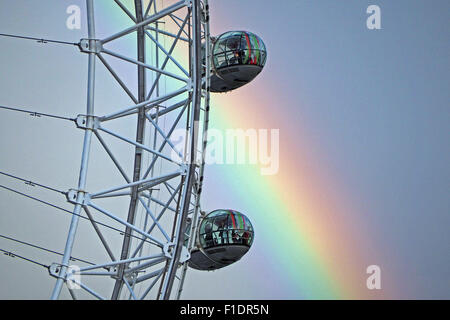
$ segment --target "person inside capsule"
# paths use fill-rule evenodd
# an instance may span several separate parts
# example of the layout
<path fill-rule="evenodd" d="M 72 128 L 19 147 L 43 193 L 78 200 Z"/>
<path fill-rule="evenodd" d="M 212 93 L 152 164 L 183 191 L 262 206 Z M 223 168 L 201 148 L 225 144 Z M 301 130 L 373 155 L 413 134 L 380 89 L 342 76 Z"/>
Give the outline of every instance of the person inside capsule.
<path fill-rule="evenodd" d="M 206 245 L 208 246 L 212 246 L 214 245 L 214 241 L 212 233 L 211 234 L 212 228 L 211 223 L 207 223 L 205 227 L 205 232 L 206 232 L 204 236 Z"/>
<path fill-rule="evenodd" d="M 215 60 L 215 67 L 218 69 L 232 65 L 242 64 L 243 65 L 255 65 L 260 67 L 264 66 L 267 54 L 265 45 L 261 39 L 253 33 L 241 31 L 235 32 L 228 32 L 220 36 L 217 40 L 214 46 L 213 53 Z"/>
<path fill-rule="evenodd" d="M 208 248 L 214 246 L 218 246 L 232 244 L 237 244 L 249 246 L 251 245 L 252 236 L 253 232 L 253 228 L 248 218 L 239 212 L 232 210 L 218 210 L 211 213 L 210 215 L 203 219 L 200 229 L 200 241 L 203 248 Z"/>

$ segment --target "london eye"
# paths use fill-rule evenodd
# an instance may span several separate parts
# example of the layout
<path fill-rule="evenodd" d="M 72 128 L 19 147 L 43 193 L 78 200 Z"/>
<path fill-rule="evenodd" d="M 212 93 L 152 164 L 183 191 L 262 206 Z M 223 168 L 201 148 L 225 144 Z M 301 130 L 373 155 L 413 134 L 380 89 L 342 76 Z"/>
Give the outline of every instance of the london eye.
<path fill-rule="evenodd" d="M 251 247 L 256 234 L 249 217 L 257 219 L 256 214 L 239 212 L 232 209 L 202 210 L 201 200 L 205 168 L 205 151 L 208 146 L 208 120 L 214 116 L 214 107 L 210 102 L 210 95 L 233 91 L 250 82 L 263 70 L 267 57 L 267 51 L 263 41 L 258 35 L 248 31 L 228 31 L 216 36 L 210 34 L 209 0 L 170 1 L 116 0 L 112 3 L 128 20 L 128 25 L 108 34 L 98 24 L 97 14 L 103 10 L 95 0 L 86 0 L 86 16 L 88 35 L 74 42 L 47 39 L 36 36 L 0 33 L 0 40 L 14 38 L 30 45 L 34 42 L 72 47 L 75 52 L 86 57 L 87 71 L 85 112 L 81 114 L 52 114 L 34 109 L 0 104 L 0 112 L 10 112 L 72 123 L 83 135 L 77 183 L 62 190 L 48 184 L 20 174 L 20 167 L 13 173 L 1 170 L 2 177 L 25 183 L 30 187 L 41 188 L 65 198 L 70 211 L 2 184 L 0 192 L 30 199 L 70 215 L 65 237 L 64 250 L 51 262 L 41 263 L 2 248 L 5 255 L 40 265 L 47 268 L 54 285 L 49 297 L 59 299 L 64 289 L 73 299 L 95 298 L 102 299 L 180 299 L 188 268 L 210 271 L 225 267 L 240 260 Z M 101 99 L 109 94 L 98 85 L 99 72 L 109 75 L 116 87 L 129 101 L 128 105 L 105 103 Z M 88 237 L 94 241 L 84 250 L 101 250 L 105 260 L 94 262 L 74 256 L 74 248 L 79 240 Z M 10 235 L 1 235 L 5 239 L 52 253 L 48 248 L 20 240 Z M 97 171 L 97 166 L 110 166 L 110 179 L 104 179 Z M 132 82 L 122 76 L 125 69 L 132 70 L 134 77 Z M 124 44 L 133 43 L 132 53 L 120 51 Z M 182 148 L 172 139 L 175 134 L 182 135 Z M 90 225 L 89 236 L 79 228 L 81 223 Z M 108 164 L 98 164 L 98 158 L 107 159 Z"/>

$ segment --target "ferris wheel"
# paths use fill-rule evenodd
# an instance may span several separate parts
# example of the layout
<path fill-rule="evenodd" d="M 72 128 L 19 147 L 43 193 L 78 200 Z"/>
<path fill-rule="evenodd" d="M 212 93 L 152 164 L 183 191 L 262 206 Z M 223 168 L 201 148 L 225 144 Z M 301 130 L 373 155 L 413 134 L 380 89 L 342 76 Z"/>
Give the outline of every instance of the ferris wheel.
<path fill-rule="evenodd" d="M 0 105 L 0 111 L 27 113 L 37 117 L 48 117 L 73 122 L 75 128 L 84 133 L 78 184 L 66 190 L 59 190 L 23 177 L 0 171 L 1 175 L 65 195 L 67 201 L 72 207 L 64 251 L 59 253 L 61 260 L 42 265 L 56 281 L 50 298 L 58 299 L 63 289 L 74 299 L 90 296 L 100 299 L 180 299 L 186 275 L 189 268 L 208 271 L 224 267 L 239 260 L 251 247 L 254 237 L 253 226 L 246 215 L 232 209 L 221 209 L 206 213 L 201 210 L 201 198 L 205 169 L 205 154 L 210 113 L 210 94 L 234 90 L 253 80 L 263 69 L 268 53 L 262 40 L 253 33 L 245 31 L 229 31 L 217 37 L 210 36 L 209 0 L 158 1 L 154 0 L 114 0 L 114 4 L 130 22 L 128 26 L 114 33 L 99 37 L 96 31 L 96 16 L 101 9 L 94 0 L 86 0 L 87 36 L 76 43 L 0 33 L 0 37 L 11 37 L 72 46 L 88 59 L 87 98 L 86 113 L 64 116 Z M 81 219 L 91 223 L 91 231 L 107 258 L 103 261 L 93 262 L 73 257 L 73 249 L 77 238 L 87 236 L 78 232 Z M 102 101 L 95 97 L 106 94 L 96 89 L 96 76 L 100 68 L 108 73 L 129 100 L 129 104 L 97 107 Z M 95 153 L 102 153 L 114 167 L 112 174 L 121 178 L 121 184 L 98 177 L 89 167 Z M 115 44 L 126 38 L 133 39 L 135 54 L 121 52 Z M 123 66 L 135 71 L 135 86 L 128 85 L 119 72 Z M 38 263 L 16 253 L 1 249 L 7 255 Z M 134 135 L 123 134 L 121 128 L 134 125 Z M 9 237 L 2 238 L 50 251 L 45 248 Z M 3 191 L 18 192 L 11 188 L 1 186 Z M 127 153 L 114 151 L 127 146 Z"/>

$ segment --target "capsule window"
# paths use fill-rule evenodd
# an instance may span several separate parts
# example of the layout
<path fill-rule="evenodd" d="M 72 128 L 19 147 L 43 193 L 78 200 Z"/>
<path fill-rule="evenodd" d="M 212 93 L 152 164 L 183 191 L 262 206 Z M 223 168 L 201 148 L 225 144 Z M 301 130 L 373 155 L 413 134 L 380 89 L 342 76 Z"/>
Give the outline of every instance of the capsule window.
<path fill-rule="evenodd" d="M 254 65 L 258 65 L 259 55 L 259 51 L 257 50 L 252 50 L 250 55 L 250 59 L 249 64 Z"/>
<path fill-rule="evenodd" d="M 225 230 L 227 223 L 227 215 L 223 215 L 225 216 L 219 216 L 215 218 L 214 223 L 213 231 L 221 230 Z"/>
<path fill-rule="evenodd" d="M 249 232 L 245 233 L 244 232 L 243 239 L 243 244 L 246 245 L 251 246 L 253 239 L 253 234 Z"/>
<path fill-rule="evenodd" d="M 216 67 L 220 68 L 222 67 L 226 67 L 228 65 L 227 62 L 225 54 L 221 54 L 214 57 L 215 61 L 215 63 Z"/>
<path fill-rule="evenodd" d="M 213 212 L 201 222 L 199 233 L 199 243 L 202 247 L 207 248 L 224 245 L 240 245 L 251 246 L 253 239 L 253 228 L 249 219 L 245 216 L 236 211 L 230 210 L 218 210 Z"/>
<path fill-rule="evenodd" d="M 245 218 L 245 230 L 249 231 L 253 231 L 253 229 L 252 225 L 250 221 L 246 216 Z"/>
<path fill-rule="evenodd" d="M 266 62 L 267 55 L 265 51 L 261 51 L 261 66 L 264 66 Z"/>
<path fill-rule="evenodd" d="M 202 247 L 210 247 L 214 246 L 214 238 L 213 233 L 207 233 L 203 235 L 200 238 L 201 243 Z"/>
<path fill-rule="evenodd" d="M 235 65 L 240 64 L 239 52 L 237 51 L 228 51 L 227 54 L 227 59 L 228 65 Z"/>
<path fill-rule="evenodd" d="M 232 37 L 227 40 L 227 44 L 226 49 L 228 51 L 238 50 L 240 46 L 240 37 Z"/>
<path fill-rule="evenodd" d="M 250 51 L 248 50 L 243 50 L 242 64 L 248 64 L 250 60 Z"/>
<path fill-rule="evenodd" d="M 227 231 L 216 231 L 211 234 L 210 238 L 214 239 L 213 240 L 208 247 L 214 246 L 227 244 L 228 242 L 228 240 Z"/>
<path fill-rule="evenodd" d="M 240 49 L 243 50 L 248 49 L 248 43 L 245 37 L 243 35 L 240 40 Z"/>
<path fill-rule="evenodd" d="M 255 65 L 263 67 L 265 65 L 267 56 L 266 48 L 262 40 L 257 36 L 251 33 L 245 32 L 227 32 L 220 37 L 215 44 L 213 52 L 214 58 L 214 63 L 216 68 L 221 68 L 234 65 Z"/>
<path fill-rule="evenodd" d="M 251 45 L 253 49 L 259 50 L 260 48 L 259 40 L 256 36 L 252 34 L 252 35 L 249 36 Z"/>
<path fill-rule="evenodd" d="M 219 42 L 214 46 L 214 50 L 213 54 L 215 55 L 218 54 L 225 53 L 226 49 L 226 39 L 224 40 L 219 40 Z"/>
<path fill-rule="evenodd" d="M 233 220 L 231 216 L 231 213 L 230 216 L 228 220 L 227 228 L 228 230 L 232 230 L 234 229 Z"/>

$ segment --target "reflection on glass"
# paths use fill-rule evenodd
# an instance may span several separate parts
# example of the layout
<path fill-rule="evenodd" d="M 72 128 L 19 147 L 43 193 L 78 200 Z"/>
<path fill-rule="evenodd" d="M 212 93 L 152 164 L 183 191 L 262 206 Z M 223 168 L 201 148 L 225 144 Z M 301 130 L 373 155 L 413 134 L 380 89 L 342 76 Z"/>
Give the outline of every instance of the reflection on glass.
<path fill-rule="evenodd" d="M 233 210 L 218 210 L 213 212 L 202 220 L 200 227 L 200 245 L 204 248 L 208 248 L 216 246 L 229 245 L 237 244 L 242 245 L 251 246 L 253 237 L 253 229 L 250 220 L 245 215 Z"/>
<path fill-rule="evenodd" d="M 253 65 L 263 67 L 265 63 L 267 54 L 266 53 L 266 48 L 262 40 L 254 34 L 247 32 L 228 32 L 219 37 L 215 43 L 213 51 L 215 67 L 219 69 L 233 65 Z"/>

